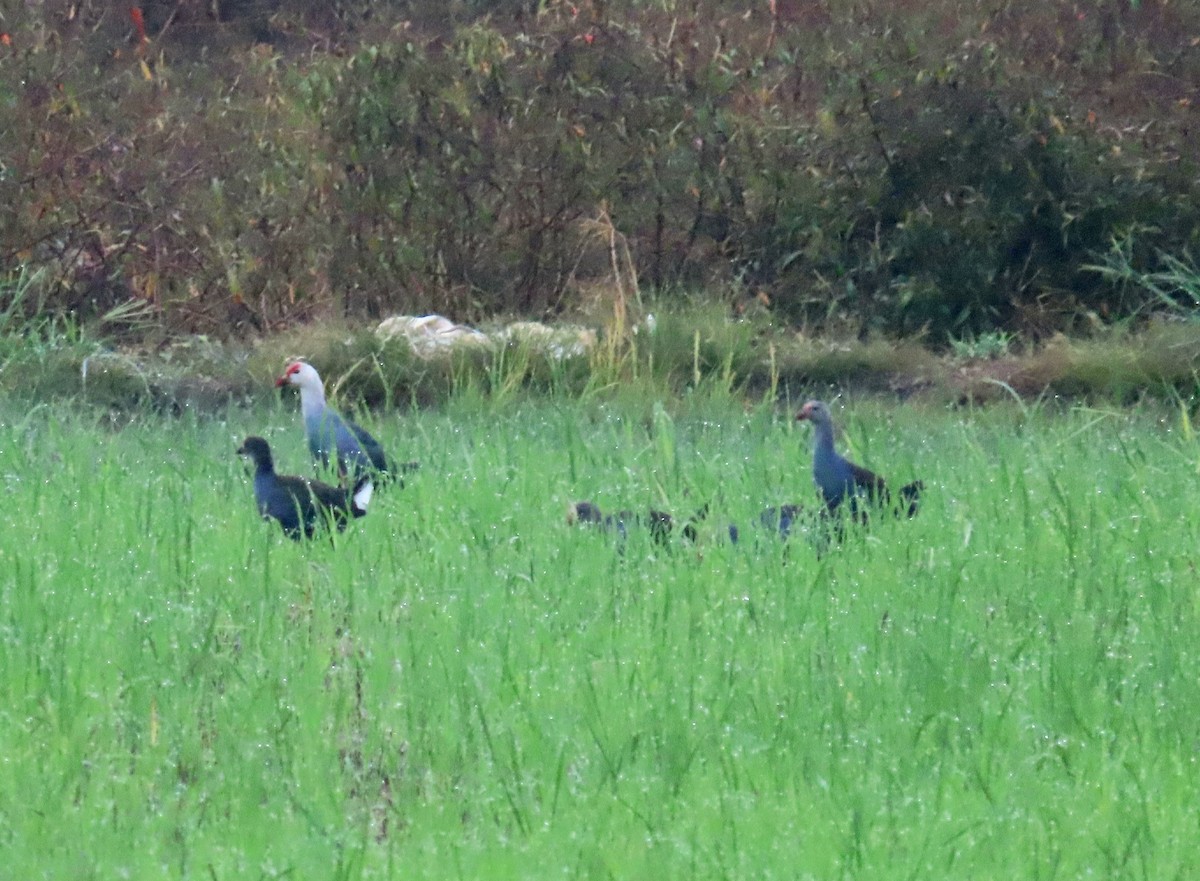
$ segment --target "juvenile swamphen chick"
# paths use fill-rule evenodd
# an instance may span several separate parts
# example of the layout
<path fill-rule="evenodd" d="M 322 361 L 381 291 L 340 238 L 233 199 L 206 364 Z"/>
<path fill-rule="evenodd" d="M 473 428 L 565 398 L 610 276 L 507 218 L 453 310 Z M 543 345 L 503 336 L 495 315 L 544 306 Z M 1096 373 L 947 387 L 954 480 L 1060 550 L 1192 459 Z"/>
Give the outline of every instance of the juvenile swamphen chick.
<path fill-rule="evenodd" d="M 780 538 L 785 539 L 789 537 L 792 527 L 802 516 L 805 510 L 803 506 L 795 504 L 786 504 L 778 507 L 771 507 L 763 510 L 759 516 L 759 524 L 766 529 L 778 532 Z"/>
<path fill-rule="evenodd" d="M 757 525 L 767 533 L 774 533 L 780 539 L 787 540 L 793 532 L 802 530 L 816 543 L 822 546 L 832 539 L 840 540 L 844 538 L 844 523 L 837 508 L 822 507 L 814 508 L 796 504 L 786 504 L 781 506 L 765 508 L 759 515 Z M 900 504 L 891 510 L 897 516 L 914 517 L 919 507 L 919 497 L 922 486 L 921 481 L 915 481 L 899 489 Z M 866 510 L 858 508 L 856 501 L 852 501 L 851 511 L 857 522 L 865 523 L 868 518 Z M 738 544 L 742 533 L 736 525 L 730 524 L 728 531 L 732 543 Z"/>
<path fill-rule="evenodd" d="M 276 380 L 276 387 L 295 384 L 300 391 L 302 417 L 309 447 L 313 457 L 328 468 L 330 455 L 335 453 L 339 474 L 350 474 L 356 479 L 364 473 L 373 472 L 385 480 L 390 480 L 400 473 L 414 470 L 418 467 L 416 463 L 405 463 L 397 468 L 373 436 L 360 426 L 342 416 L 326 403 L 324 385 L 316 369 L 305 361 L 294 361 L 288 365 L 283 375 Z"/>
<path fill-rule="evenodd" d="M 787 504 L 777 507 L 770 507 L 762 511 L 759 515 L 757 525 L 768 533 L 776 533 L 778 537 L 785 540 L 789 538 L 794 524 L 811 515 L 811 511 L 806 511 L 803 505 Z M 738 544 L 741 538 L 741 530 L 734 524 L 729 524 L 728 529 L 729 540 L 734 544 Z"/>
<path fill-rule="evenodd" d="M 569 525 L 581 524 L 593 526 L 607 532 L 615 532 L 623 538 L 627 538 L 629 529 L 636 527 L 646 527 L 655 541 L 660 544 L 666 544 L 675 529 L 675 520 L 669 513 L 651 508 L 645 515 L 626 510 L 605 516 L 597 505 L 588 501 L 581 501 L 570 504 L 566 518 Z M 696 522 L 703 519 L 707 506 L 680 527 L 681 535 L 694 542 L 697 536 Z"/>
<path fill-rule="evenodd" d="M 259 512 L 264 519 L 276 519 L 290 539 L 299 540 L 300 536 L 312 537 L 319 520 L 332 518 L 340 532 L 351 517 L 357 518 L 365 515 L 373 490 L 373 485 L 369 477 L 362 477 L 351 490 L 296 476 L 281 476 L 276 474 L 269 444 L 262 437 L 252 436 L 246 439 L 236 452 L 251 459 L 255 464 L 254 491 Z"/>
<path fill-rule="evenodd" d="M 849 499 L 848 510 L 851 516 L 860 521 L 867 520 L 870 506 L 892 509 L 896 515 L 915 516 L 919 506 L 919 498 L 924 484 L 917 480 L 901 488 L 899 505 L 893 508 L 890 492 L 884 479 L 870 471 L 845 459 L 834 449 L 834 432 L 831 414 L 825 402 L 813 400 L 805 403 L 795 418 L 799 421 L 809 421 L 814 425 L 813 478 L 829 512 L 837 512 L 842 504 Z"/>

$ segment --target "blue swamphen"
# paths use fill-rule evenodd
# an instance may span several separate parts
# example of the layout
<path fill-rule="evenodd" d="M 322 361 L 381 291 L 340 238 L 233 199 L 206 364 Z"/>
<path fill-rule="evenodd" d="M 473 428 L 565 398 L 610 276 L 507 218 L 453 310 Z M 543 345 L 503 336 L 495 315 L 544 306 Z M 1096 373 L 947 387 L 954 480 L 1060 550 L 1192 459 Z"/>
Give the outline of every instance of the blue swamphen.
<path fill-rule="evenodd" d="M 352 489 L 331 486 L 322 482 L 294 476 L 276 475 L 269 443 L 261 437 L 252 436 L 247 438 L 236 452 L 251 459 L 255 465 L 254 492 L 259 511 L 264 519 L 276 519 L 290 539 L 298 540 L 302 535 L 311 538 L 319 521 L 330 517 L 339 530 L 344 529 L 348 519 L 365 516 L 374 487 L 369 477 L 363 476 Z"/>

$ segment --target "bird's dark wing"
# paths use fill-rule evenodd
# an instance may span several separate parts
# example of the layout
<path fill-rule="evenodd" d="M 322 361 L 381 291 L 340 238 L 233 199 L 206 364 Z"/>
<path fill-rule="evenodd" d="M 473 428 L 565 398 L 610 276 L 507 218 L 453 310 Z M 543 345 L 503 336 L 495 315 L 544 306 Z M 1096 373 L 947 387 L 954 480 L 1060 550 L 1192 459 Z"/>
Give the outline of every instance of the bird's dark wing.
<path fill-rule="evenodd" d="M 274 485 L 265 495 L 260 504 L 263 513 L 277 520 L 288 535 L 298 539 L 300 532 L 311 535 L 317 514 L 317 508 L 307 481 L 297 477 L 277 477 Z"/>
<path fill-rule="evenodd" d="M 343 420 L 345 426 L 353 436 L 362 450 L 366 455 L 375 469 L 382 472 L 390 471 L 388 460 L 381 446 L 370 433 L 354 422 L 349 420 Z"/>
<path fill-rule="evenodd" d="M 311 480 L 306 482 L 310 497 L 315 503 L 315 507 L 328 516 L 332 516 L 339 529 L 344 528 L 351 512 L 351 491 L 341 487 L 336 487 L 319 481 Z M 355 487 L 356 491 L 361 482 Z"/>
<path fill-rule="evenodd" d="M 350 495 L 346 489 L 329 485 L 318 480 L 305 481 L 312 499 L 322 508 L 331 509 L 338 508 L 347 509 Z"/>
<path fill-rule="evenodd" d="M 886 484 L 883 478 L 867 469 L 850 462 L 847 462 L 855 491 L 860 494 L 865 493 L 874 499 L 884 500 L 886 492 Z"/>

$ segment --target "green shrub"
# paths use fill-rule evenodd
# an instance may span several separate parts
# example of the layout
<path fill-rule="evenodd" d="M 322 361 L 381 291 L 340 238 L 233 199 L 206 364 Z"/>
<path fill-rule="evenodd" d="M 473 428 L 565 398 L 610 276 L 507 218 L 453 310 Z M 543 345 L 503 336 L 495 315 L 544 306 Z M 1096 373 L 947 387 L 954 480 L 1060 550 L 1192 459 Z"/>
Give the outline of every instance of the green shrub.
<path fill-rule="evenodd" d="M 1200 214 L 1192 103 L 1200 78 L 1191 37 L 1200 25 L 1195 4 L 1010 4 L 996 10 L 939 0 L 904 7 L 878 0 L 848 6 L 703 0 L 678 8 L 623 0 L 599 5 L 405 2 L 175 4 L 145 4 L 146 42 L 105 4 L 78 3 L 69 17 L 29 3 L 8 14 L 0 90 L 6 121 L 0 129 L 0 271 L 40 269 L 33 305 L 82 321 L 105 319 L 127 338 L 155 341 L 182 331 L 245 336 L 308 320 L 434 311 L 473 322 L 494 315 L 551 316 L 570 312 L 591 285 L 612 277 L 613 254 L 591 231 L 600 222 L 620 235 L 641 290 L 734 291 L 767 303 L 781 321 L 862 335 L 916 333 L 938 344 L 996 330 L 1046 336 L 1092 315 L 1107 322 L 1162 304 L 1145 290 L 1087 270 L 1115 241 L 1137 231 L 1129 265 L 1138 273 L 1159 273 L 1197 244 Z"/>

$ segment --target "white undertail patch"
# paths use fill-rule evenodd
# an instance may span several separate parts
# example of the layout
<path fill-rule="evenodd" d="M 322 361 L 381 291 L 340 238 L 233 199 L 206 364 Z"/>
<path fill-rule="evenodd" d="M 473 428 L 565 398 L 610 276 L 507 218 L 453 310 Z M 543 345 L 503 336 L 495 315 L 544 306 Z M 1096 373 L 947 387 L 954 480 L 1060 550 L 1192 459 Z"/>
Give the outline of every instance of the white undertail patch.
<path fill-rule="evenodd" d="M 369 480 L 365 482 L 353 493 L 352 498 L 353 505 L 358 509 L 365 512 L 367 509 L 371 498 L 373 494 L 373 482 Z"/>

